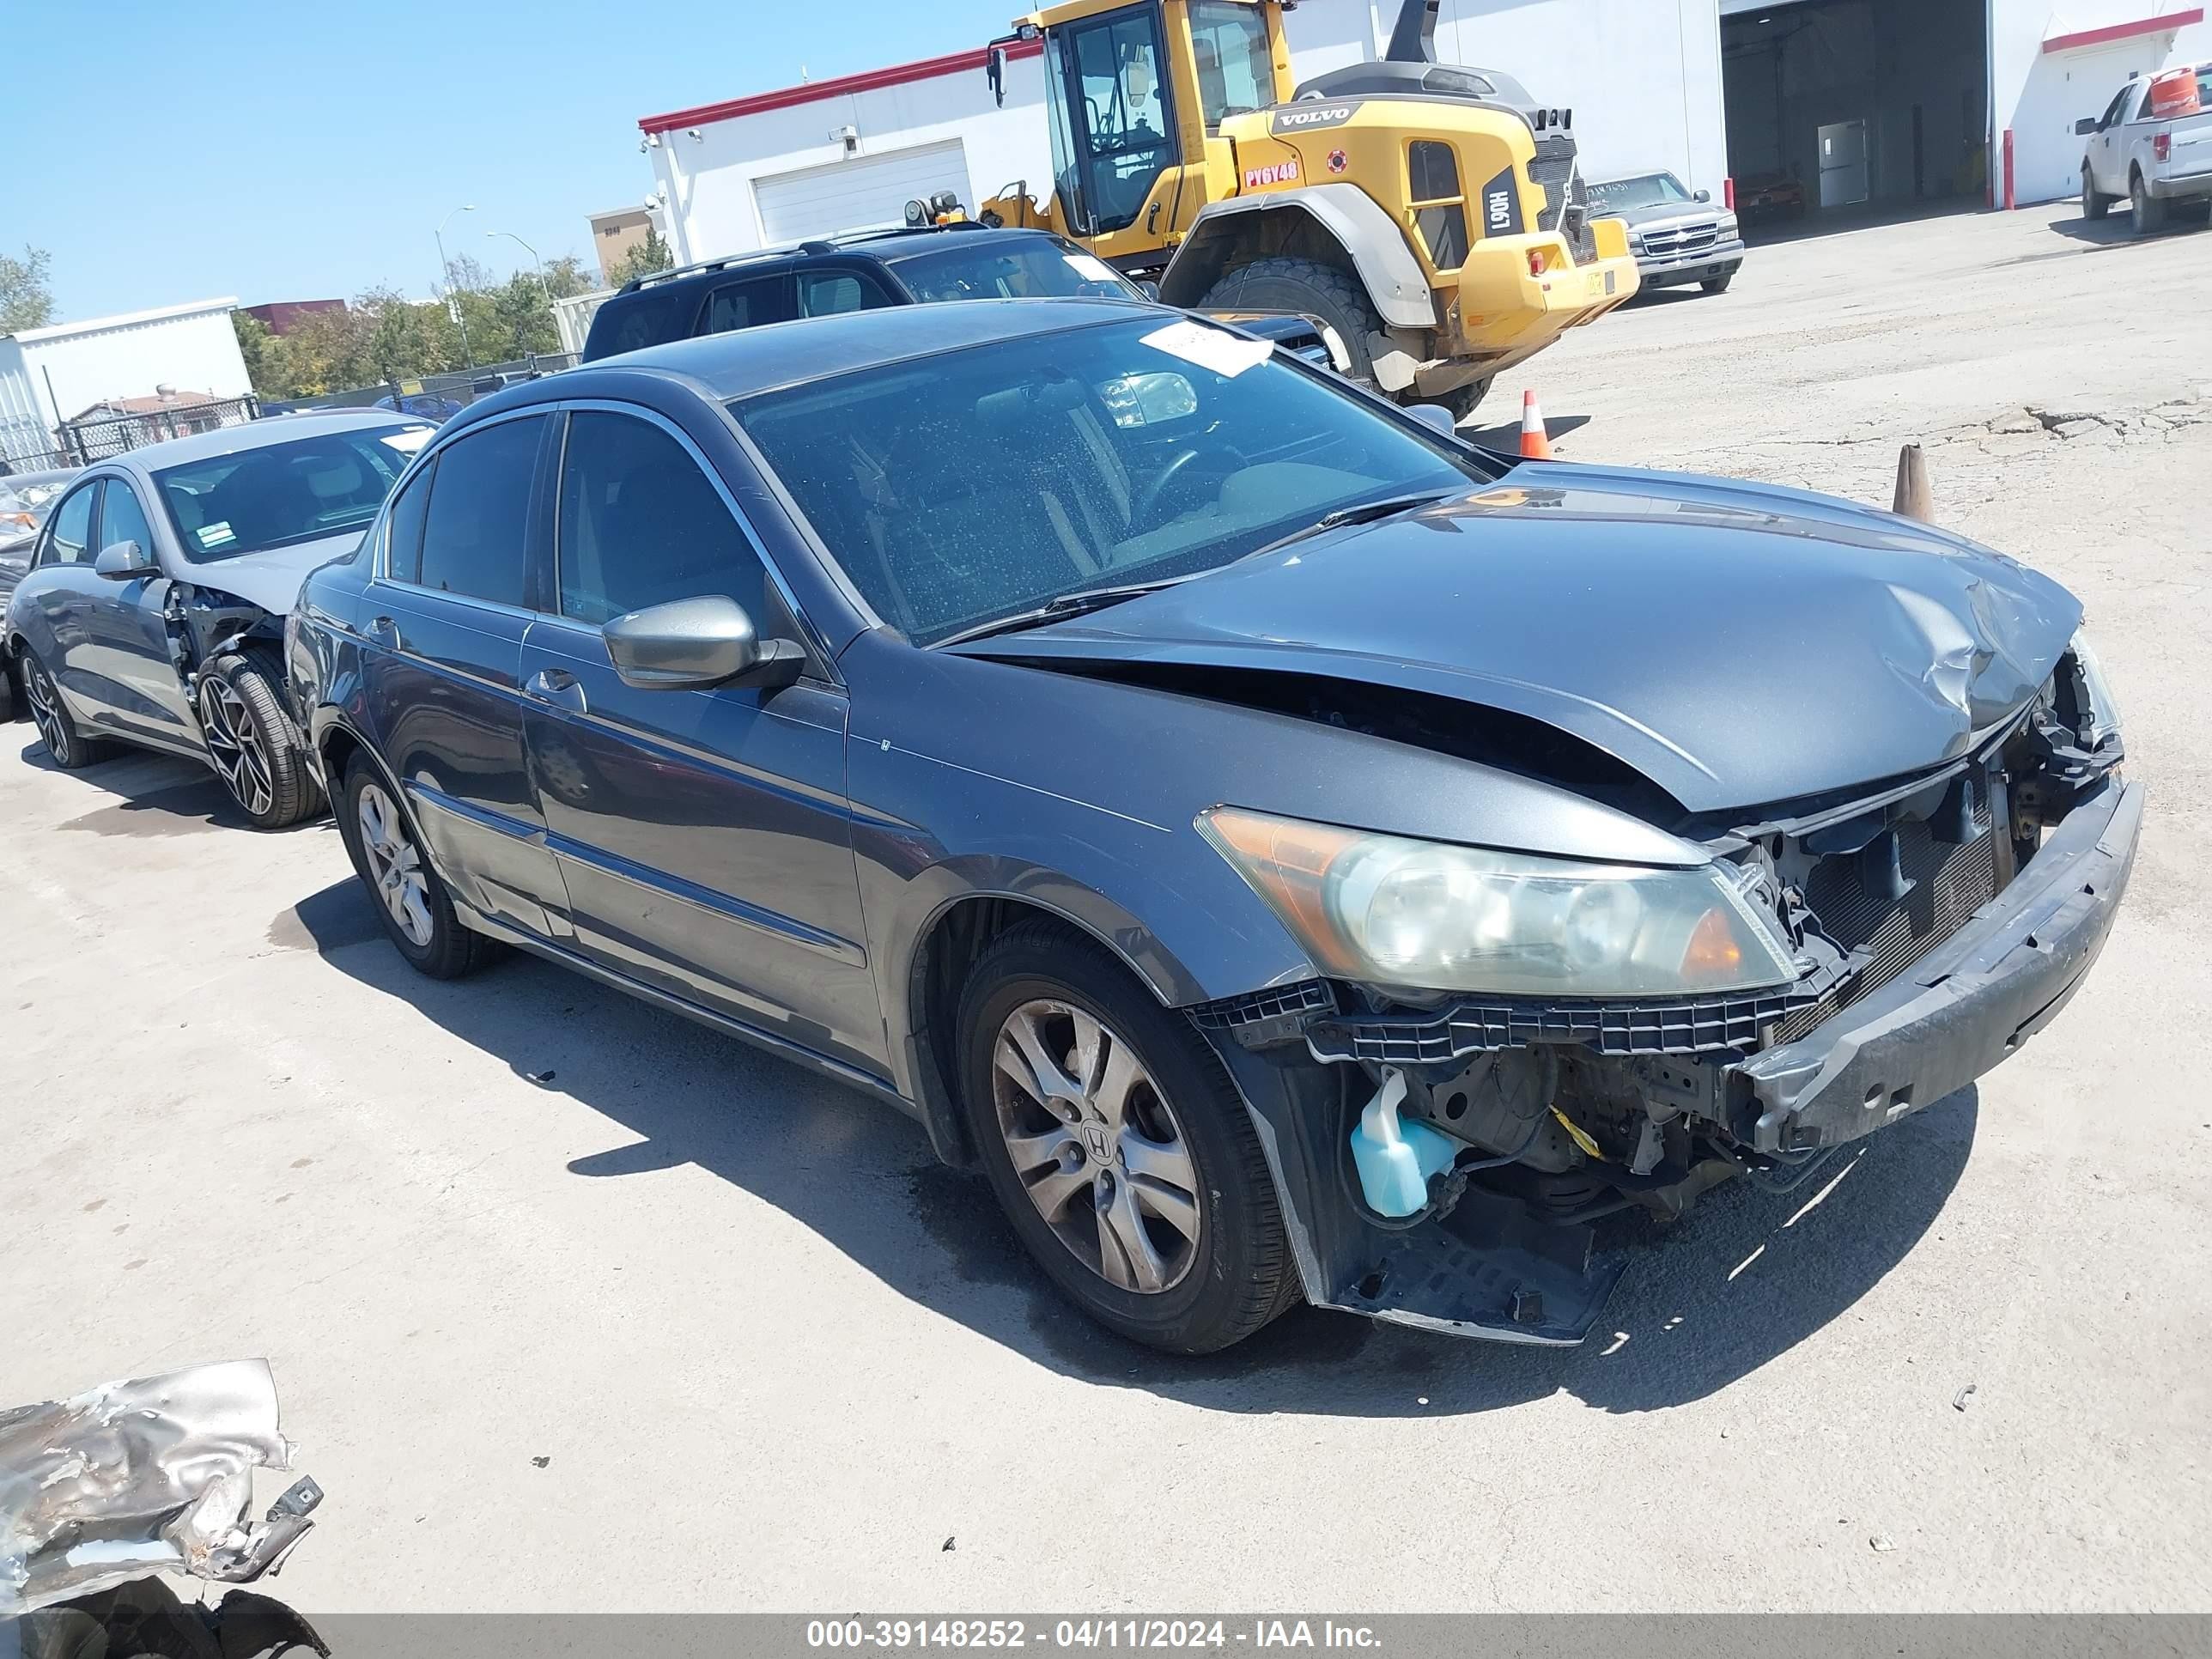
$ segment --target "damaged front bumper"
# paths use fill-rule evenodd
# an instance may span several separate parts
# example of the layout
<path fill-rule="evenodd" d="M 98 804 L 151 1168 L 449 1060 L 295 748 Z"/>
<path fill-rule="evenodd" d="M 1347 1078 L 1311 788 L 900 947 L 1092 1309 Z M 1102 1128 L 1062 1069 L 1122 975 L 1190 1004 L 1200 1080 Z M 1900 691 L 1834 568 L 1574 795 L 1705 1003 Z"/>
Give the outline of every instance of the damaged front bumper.
<path fill-rule="evenodd" d="M 1762 1153 L 1795 1155 L 1821 1150 L 1870 1132 L 1965 1087 L 2014 1052 L 2064 1007 L 2102 949 L 2130 873 L 2141 828 L 2142 787 L 2113 776 L 2098 794 L 2078 801 L 2015 880 L 1948 943 L 1927 953 L 1905 975 L 1845 1009 L 1800 1040 L 1767 1049 L 1726 1073 L 1732 1095 L 1741 1095 L 1747 1142 Z"/>
<path fill-rule="evenodd" d="M 1358 1007 L 1325 981 L 1290 985 L 1190 1011 L 1237 1079 L 1270 1160 L 1309 1299 L 1318 1305 L 1488 1340 L 1544 1344 L 1578 1343 L 1599 1316 L 1626 1263 L 1599 1246 L 1595 1221 L 1637 1203 L 1678 1214 L 1711 1185 L 1741 1173 L 1779 1189 L 1807 1179 L 1825 1152 L 1957 1091 L 2008 1056 L 2063 1009 L 2102 950 L 2130 873 L 2142 823 L 2142 789 L 2112 769 L 2085 783 L 2009 881 L 1956 920 L 1956 929 L 1890 978 L 1811 1025 L 1834 982 L 1698 1001 L 1553 1005 L 1468 999 L 1425 1009 Z M 1393 1072 L 1403 1072 L 1430 1124 L 1475 1142 L 1425 1212 L 1395 1224 L 1369 1211 L 1346 1182 L 1346 1137 L 1364 1103 Z M 1608 1088 L 1643 1136 L 1596 1140 L 1549 1103 L 1603 1099 Z M 1935 848 L 1989 880 L 1990 842 L 2006 825 L 1985 823 L 1978 845 L 1962 817 L 1959 847 Z M 1528 1109 L 1474 1127 L 1498 1091 L 1518 1093 Z M 1550 1139 L 1559 1155 L 1530 1172 L 1512 1152 Z M 1938 896 L 1969 890 L 1941 869 L 1926 884 Z"/>
<path fill-rule="evenodd" d="M 211 1364 L 150 1378 L 107 1382 L 70 1399 L 0 1410 L 0 1621 L 165 1571 L 222 1583 L 247 1583 L 273 1569 L 309 1528 L 322 1492 L 309 1477 L 298 1480 L 256 1522 L 251 1518 L 253 1468 L 287 1469 L 293 1449 L 280 1431 L 276 1389 L 265 1360 Z"/>

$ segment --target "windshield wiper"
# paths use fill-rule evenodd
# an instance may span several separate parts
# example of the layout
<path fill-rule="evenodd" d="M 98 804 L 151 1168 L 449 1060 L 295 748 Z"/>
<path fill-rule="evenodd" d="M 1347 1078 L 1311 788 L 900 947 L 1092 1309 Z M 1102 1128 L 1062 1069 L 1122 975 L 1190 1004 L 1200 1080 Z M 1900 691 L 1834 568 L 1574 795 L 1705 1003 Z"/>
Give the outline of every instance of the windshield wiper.
<path fill-rule="evenodd" d="M 1370 523 L 1441 501 L 1462 493 L 1456 485 L 1449 489 L 1381 498 L 1332 510 L 1311 524 L 1281 537 L 1242 556 L 1245 560 L 1254 559 L 1283 547 L 1346 526 Z"/>
<path fill-rule="evenodd" d="M 1097 610 L 1190 580 L 1198 572 L 1141 582 L 1079 590 L 1058 596 L 1032 608 L 979 623 L 934 641 L 932 647 L 954 645 L 980 638 L 1026 629 Z"/>

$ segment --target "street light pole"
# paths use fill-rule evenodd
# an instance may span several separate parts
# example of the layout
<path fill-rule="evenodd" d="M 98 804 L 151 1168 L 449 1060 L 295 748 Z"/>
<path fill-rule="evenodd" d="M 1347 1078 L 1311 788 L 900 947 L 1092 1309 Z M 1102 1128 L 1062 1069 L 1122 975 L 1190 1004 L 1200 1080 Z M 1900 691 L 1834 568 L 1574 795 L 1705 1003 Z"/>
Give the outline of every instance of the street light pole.
<path fill-rule="evenodd" d="M 535 264 L 542 296 L 547 307 L 548 319 L 555 326 L 556 347 L 561 343 L 559 327 L 542 259 L 532 245 L 514 232 L 486 232 L 488 240 L 502 237 L 517 241 L 530 255 Z"/>
<path fill-rule="evenodd" d="M 465 204 L 449 211 L 441 222 L 434 233 L 441 260 L 441 283 L 459 330 L 467 368 L 472 370 L 474 367 L 472 352 L 468 337 L 464 309 L 453 296 L 451 270 L 442 243 L 442 230 L 456 213 L 475 210 L 474 204 Z"/>

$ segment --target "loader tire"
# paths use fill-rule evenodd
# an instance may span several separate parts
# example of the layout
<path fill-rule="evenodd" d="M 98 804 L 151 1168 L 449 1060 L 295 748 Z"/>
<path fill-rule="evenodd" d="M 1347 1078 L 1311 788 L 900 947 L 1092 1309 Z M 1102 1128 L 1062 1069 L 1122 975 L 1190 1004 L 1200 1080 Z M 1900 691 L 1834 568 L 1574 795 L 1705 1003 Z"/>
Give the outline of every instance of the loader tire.
<path fill-rule="evenodd" d="M 1348 360 L 1347 374 L 1355 380 L 1371 380 L 1370 338 L 1382 331 L 1383 322 L 1358 281 L 1341 271 L 1308 259 L 1273 256 L 1224 274 L 1200 301 L 1200 307 L 1292 311 L 1318 318 L 1333 328 L 1342 340 Z"/>

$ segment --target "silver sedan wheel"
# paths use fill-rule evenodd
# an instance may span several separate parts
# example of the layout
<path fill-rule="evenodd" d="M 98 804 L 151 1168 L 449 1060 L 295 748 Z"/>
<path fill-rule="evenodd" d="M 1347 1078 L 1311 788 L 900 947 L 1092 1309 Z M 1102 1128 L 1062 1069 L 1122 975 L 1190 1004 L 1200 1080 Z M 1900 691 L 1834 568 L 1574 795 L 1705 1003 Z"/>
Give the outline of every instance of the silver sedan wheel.
<path fill-rule="evenodd" d="M 997 1121 L 1015 1171 L 1039 1213 L 1066 1249 L 1106 1280 L 1124 1291 L 1154 1294 L 1171 1289 L 1188 1273 L 1196 1258 L 1202 1223 L 1198 1174 L 1177 1119 L 1134 1049 L 1088 1012 L 1057 1001 L 1035 1000 L 1018 1006 L 1006 1018 L 994 1046 L 994 1088 Z"/>
<path fill-rule="evenodd" d="M 201 680 L 198 700 L 202 729 L 210 759 L 238 801 L 256 817 L 269 812 L 273 803 L 273 769 L 264 738 L 241 696 L 221 677 L 210 673 Z"/>
<path fill-rule="evenodd" d="M 48 680 L 42 666 L 27 656 L 23 661 L 23 682 L 33 723 L 50 754 L 59 755 L 65 750 L 67 740 L 57 702 L 58 693 Z"/>
<path fill-rule="evenodd" d="M 378 785 L 370 782 L 361 788 L 357 812 L 362 843 L 373 885 L 404 936 L 418 947 L 428 946 L 434 927 L 428 903 L 427 873 L 390 798 Z"/>

